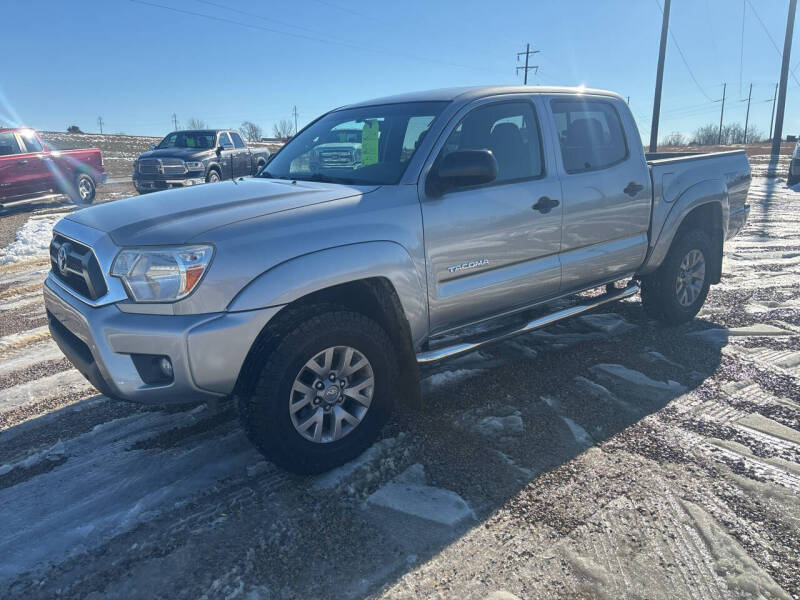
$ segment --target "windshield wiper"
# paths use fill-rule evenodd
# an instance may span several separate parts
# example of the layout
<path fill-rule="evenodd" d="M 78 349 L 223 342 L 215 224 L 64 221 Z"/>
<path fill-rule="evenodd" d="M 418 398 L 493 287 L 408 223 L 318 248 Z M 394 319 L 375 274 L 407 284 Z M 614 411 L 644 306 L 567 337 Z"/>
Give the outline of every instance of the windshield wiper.
<path fill-rule="evenodd" d="M 319 173 L 318 173 L 305 177 L 299 177 L 294 179 L 303 181 L 322 182 L 326 183 L 345 184 L 354 184 L 354 180 L 350 178 L 338 177 L 333 177 Z"/>

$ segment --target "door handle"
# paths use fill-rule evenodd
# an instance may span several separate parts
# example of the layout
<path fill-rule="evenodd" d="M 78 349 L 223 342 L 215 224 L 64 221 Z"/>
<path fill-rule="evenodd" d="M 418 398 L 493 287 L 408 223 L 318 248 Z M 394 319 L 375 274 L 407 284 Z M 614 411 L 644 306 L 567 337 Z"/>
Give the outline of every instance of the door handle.
<path fill-rule="evenodd" d="M 28 160 L 27 159 L 23 159 L 23 160 L 16 161 L 18 165 L 26 165 L 28 164 Z"/>
<path fill-rule="evenodd" d="M 631 197 L 635 197 L 645 187 L 635 182 L 630 181 L 623 191 L 624 193 Z"/>
<path fill-rule="evenodd" d="M 532 207 L 533 210 L 536 210 L 543 214 L 549 213 L 551 209 L 557 207 L 559 204 L 559 200 L 553 199 L 546 196 L 541 196 L 538 200 Z"/>

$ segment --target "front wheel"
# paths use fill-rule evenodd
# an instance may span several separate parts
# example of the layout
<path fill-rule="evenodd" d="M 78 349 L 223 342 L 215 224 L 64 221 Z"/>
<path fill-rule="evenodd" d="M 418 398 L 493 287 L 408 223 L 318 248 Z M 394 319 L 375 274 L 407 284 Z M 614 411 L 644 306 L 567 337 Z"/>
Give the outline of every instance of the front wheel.
<path fill-rule="evenodd" d="M 707 234 L 699 230 L 694 230 L 688 232 L 675 241 L 661 266 L 656 272 L 642 279 L 642 300 L 645 311 L 652 317 L 670 324 L 677 324 L 689 321 L 697 315 L 705 301 L 709 290 L 712 251 L 711 242 Z"/>
<path fill-rule="evenodd" d="M 220 181 L 221 179 L 219 172 L 214 169 L 211 169 L 206 177 L 206 182 L 209 183 L 215 183 Z"/>
<path fill-rule="evenodd" d="M 373 443 L 388 417 L 397 387 L 397 360 L 389 337 L 377 323 L 361 314 L 342 310 L 330 310 L 294 325 L 264 360 L 255 386 L 239 399 L 240 418 L 248 437 L 267 458 L 286 470 L 301 474 L 323 472 L 353 459 Z"/>

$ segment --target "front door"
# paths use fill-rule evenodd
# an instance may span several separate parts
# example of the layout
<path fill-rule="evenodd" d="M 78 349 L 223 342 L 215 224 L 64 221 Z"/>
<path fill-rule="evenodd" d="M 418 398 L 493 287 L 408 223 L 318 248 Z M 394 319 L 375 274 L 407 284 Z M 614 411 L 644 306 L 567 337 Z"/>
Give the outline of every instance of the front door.
<path fill-rule="evenodd" d="M 631 151 L 636 146 L 641 144 L 638 131 L 621 100 L 609 97 L 589 96 L 582 98 L 553 96 L 544 103 L 551 113 L 554 125 L 554 145 L 561 160 L 564 219 L 561 253 L 562 273 L 562 293 L 630 275 L 641 265 L 647 250 L 651 205 L 651 188 L 649 172 L 641 151 Z"/>
<path fill-rule="evenodd" d="M 218 136 L 218 140 L 217 144 L 219 161 L 222 171 L 221 177 L 223 180 L 230 179 L 234 176 L 234 147 L 229 135 L 227 132 L 220 132 Z"/>
<path fill-rule="evenodd" d="M 510 98 L 481 100 L 463 110 L 450 131 L 436 146 L 430 160 L 437 161 L 449 152 L 466 149 L 490 149 L 498 162 L 498 175 L 495 181 L 485 185 L 450 190 L 441 197 L 431 197 L 426 194 L 424 180 L 420 185 L 428 275 L 428 287 L 431 329 L 436 333 L 529 305 L 558 293 L 561 274 L 559 256 L 562 220 L 560 180 L 542 146 L 542 127 L 533 101 L 527 97 L 514 96 Z"/>
<path fill-rule="evenodd" d="M 31 160 L 22 155 L 23 150 L 15 132 L 11 131 L 0 132 L 0 199 L 9 198 L 26 194 L 31 176 L 32 170 Z"/>
<path fill-rule="evenodd" d="M 66 173 L 58 173 L 50 156 L 45 153 L 41 143 L 33 131 L 27 130 L 21 130 L 18 135 L 22 145 L 23 154 L 19 157 L 27 162 L 28 171 L 27 188 L 26 194 L 42 194 L 56 187 L 58 180 L 70 176 Z"/>
<path fill-rule="evenodd" d="M 242 177 L 252 175 L 250 160 L 250 152 L 240 135 L 236 132 L 232 131 L 230 133 L 234 145 L 233 156 L 233 167 L 234 177 Z"/>

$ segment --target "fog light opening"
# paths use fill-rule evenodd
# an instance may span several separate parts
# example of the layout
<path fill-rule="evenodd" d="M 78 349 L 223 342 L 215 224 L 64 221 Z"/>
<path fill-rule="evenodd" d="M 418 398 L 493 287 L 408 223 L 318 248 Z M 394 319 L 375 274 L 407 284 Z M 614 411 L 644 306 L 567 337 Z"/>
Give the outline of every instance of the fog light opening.
<path fill-rule="evenodd" d="M 164 356 L 160 359 L 158 364 L 162 374 L 166 377 L 172 379 L 174 375 L 173 366 L 169 357 Z"/>

